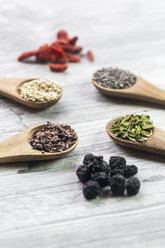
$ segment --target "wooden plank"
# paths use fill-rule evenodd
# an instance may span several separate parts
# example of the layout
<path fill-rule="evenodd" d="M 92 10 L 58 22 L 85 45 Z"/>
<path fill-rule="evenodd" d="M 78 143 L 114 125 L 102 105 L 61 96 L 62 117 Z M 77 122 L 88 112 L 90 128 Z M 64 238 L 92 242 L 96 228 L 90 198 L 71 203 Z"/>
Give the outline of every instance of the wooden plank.
<path fill-rule="evenodd" d="M 164 13 L 165 3 L 161 1 L 124 0 L 114 1 L 85 0 L 59 1 L 55 0 L 39 1 L 25 1 L 13 0 L 12 5 L 9 0 L 0 0 L 0 28 L 1 48 L 0 53 L 1 77 L 45 77 L 56 80 L 60 83 L 64 91 L 63 97 L 57 105 L 42 111 L 33 110 L 0 96 L 0 142 L 25 129 L 47 121 L 60 122 L 66 122 L 75 128 L 79 135 L 80 141 L 76 150 L 65 158 L 53 161 L 49 161 L 0 166 L 0 221 L 0 246 L 7 248 L 13 247 L 18 248 L 81 247 L 85 248 L 90 247 L 128 247 L 133 248 L 142 247 L 164 247 L 164 229 L 165 213 L 164 209 L 165 179 L 165 158 L 143 152 L 130 150 L 116 145 L 109 138 L 105 129 L 107 122 L 118 115 L 130 113 L 145 113 L 150 115 L 156 125 L 165 130 L 165 123 L 164 106 L 129 100 L 110 98 L 101 95 L 94 87 L 91 82 L 92 73 L 102 66 L 115 66 L 127 69 L 159 87 L 165 90 L 164 78 L 165 74 L 164 67 L 165 63 L 164 48 Z M 141 192 L 136 196 L 128 198 L 124 197 L 102 197 L 90 202 L 86 201 L 82 194 L 82 187 L 75 174 L 76 169 L 82 162 L 83 156 L 88 152 L 103 156 L 108 160 L 110 155 L 122 155 L 126 157 L 129 164 L 136 164 L 139 168 L 138 176 L 142 182 Z M 15 59 L 23 51 L 34 49 L 43 44 L 53 40 L 59 28 L 66 28 L 72 35 L 80 35 L 79 44 L 94 51 L 96 59 L 94 63 L 90 63 L 84 58 L 81 63 L 69 64 L 69 69 L 64 73 L 50 73 L 48 66 L 30 63 L 20 63 Z"/>

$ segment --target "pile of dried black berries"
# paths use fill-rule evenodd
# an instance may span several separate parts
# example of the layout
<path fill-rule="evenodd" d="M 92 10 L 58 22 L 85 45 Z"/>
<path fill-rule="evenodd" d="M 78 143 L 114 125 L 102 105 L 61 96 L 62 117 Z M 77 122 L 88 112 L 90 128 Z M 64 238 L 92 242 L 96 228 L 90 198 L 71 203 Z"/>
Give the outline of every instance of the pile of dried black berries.
<path fill-rule="evenodd" d="M 112 194 L 116 196 L 122 196 L 127 193 L 127 195 L 134 195 L 138 193 L 140 188 L 140 183 L 139 179 L 133 176 L 138 173 L 138 168 L 134 165 L 126 165 L 126 161 L 125 158 L 118 156 L 112 156 L 109 160 L 109 164 L 103 160 L 103 156 L 95 156 L 92 154 L 88 154 L 84 156 L 83 164 L 77 169 L 76 173 L 80 181 L 84 184 L 83 189 L 83 193 L 86 199 L 90 200 L 95 198 L 102 193 L 103 188 L 108 186 Z"/>

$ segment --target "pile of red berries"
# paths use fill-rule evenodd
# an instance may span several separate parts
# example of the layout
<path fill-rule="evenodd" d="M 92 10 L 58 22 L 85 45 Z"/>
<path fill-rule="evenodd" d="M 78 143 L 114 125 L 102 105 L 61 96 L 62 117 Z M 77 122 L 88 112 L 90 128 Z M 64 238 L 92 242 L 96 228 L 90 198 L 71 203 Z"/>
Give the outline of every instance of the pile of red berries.
<path fill-rule="evenodd" d="M 68 67 L 67 63 L 72 62 L 80 62 L 81 58 L 81 52 L 83 48 L 82 46 L 77 46 L 76 42 L 77 44 L 78 37 L 76 36 L 70 38 L 65 30 L 60 30 L 57 34 L 57 38 L 53 43 L 49 44 L 45 44 L 39 47 L 38 49 L 26 52 L 24 52 L 18 57 L 18 61 L 23 61 L 31 57 L 35 57 L 36 63 L 50 63 L 49 66 L 50 70 L 56 72 L 60 72 L 65 71 Z M 94 56 L 91 50 L 89 50 L 86 55 L 89 61 L 91 62 L 94 60 Z"/>

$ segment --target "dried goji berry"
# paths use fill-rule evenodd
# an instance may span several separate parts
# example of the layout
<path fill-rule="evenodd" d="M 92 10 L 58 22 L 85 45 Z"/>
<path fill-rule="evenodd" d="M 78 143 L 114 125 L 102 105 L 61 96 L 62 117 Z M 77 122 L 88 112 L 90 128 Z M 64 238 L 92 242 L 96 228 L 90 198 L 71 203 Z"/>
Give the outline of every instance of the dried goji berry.
<path fill-rule="evenodd" d="M 82 51 L 83 47 L 81 46 L 72 46 L 72 49 L 70 46 L 70 52 L 76 54 L 76 53 L 80 53 Z M 68 51 L 69 53 L 69 50 Z"/>
<path fill-rule="evenodd" d="M 68 59 L 66 54 L 62 48 L 56 46 L 52 46 L 51 44 L 52 53 L 51 54 L 51 62 L 66 63 L 68 62 Z"/>
<path fill-rule="evenodd" d="M 58 46 L 62 44 L 68 45 L 66 44 L 68 44 L 68 40 L 61 38 L 51 44 L 51 46 Z"/>
<path fill-rule="evenodd" d="M 60 72 L 64 71 L 69 67 L 67 65 L 63 64 L 50 64 L 49 66 L 50 70 L 56 72 Z"/>
<path fill-rule="evenodd" d="M 94 60 L 94 56 L 92 51 L 90 49 L 87 53 L 87 57 L 90 62 L 92 62 Z"/>
<path fill-rule="evenodd" d="M 23 53 L 18 57 L 18 61 L 22 61 L 27 58 L 33 56 L 37 55 L 39 52 L 39 50 L 35 50 L 33 51 L 25 52 Z"/>
<path fill-rule="evenodd" d="M 71 54 L 67 53 L 67 57 L 69 62 L 80 62 L 81 59 L 80 56 L 78 56 Z"/>
<path fill-rule="evenodd" d="M 65 57 L 65 53 L 63 49 L 59 47 L 53 46 L 51 46 L 52 52 L 52 53 L 57 55 L 58 58 L 62 58 Z"/>
<path fill-rule="evenodd" d="M 67 57 L 68 56 L 62 58 L 58 58 L 56 62 L 56 63 L 63 64 L 70 62 L 69 61 Z"/>
<path fill-rule="evenodd" d="M 59 39 L 63 38 L 64 39 L 68 39 L 68 35 L 66 31 L 64 30 L 60 30 L 57 34 L 57 38 Z"/>
<path fill-rule="evenodd" d="M 74 37 L 69 39 L 69 43 L 73 45 L 75 45 L 78 39 L 77 35 L 76 37 L 75 35 Z"/>
<path fill-rule="evenodd" d="M 61 48 L 65 51 L 70 53 L 74 53 L 75 54 L 81 52 L 83 48 L 82 47 L 69 44 L 66 45 L 62 44 L 64 45 L 61 44 Z"/>
<path fill-rule="evenodd" d="M 45 63 L 49 61 L 51 61 L 51 49 L 48 44 L 45 44 L 39 48 L 39 52 L 36 56 L 36 61 L 38 62 Z"/>
<path fill-rule="evenodd" d="M 29 57 L 34 56 L 36 57 L 36 61 L 42 63 L 46 63 L 48 62 L 55 63 L 50 65 L 50 69 L 53 71 L 59 71 L 57 72 L 63 71 L 67 69 L 67 65 L 64 65 L 68 62 L 78 62 L 82 59 L 80 58 L 82 57 L 73 55 L 74 54 L 79 54 L 82 50 L 83 49 L 81 46 L 77 46 L 76 43 L 78 39 L 77 35 L 69 39 L 67 32 L 64 30 L 60 30 L 57 34 L 58 39 L 55 41 L 50 45 L 46 44 L 42 46 L 38 49 L 34 51 L 24 52 L 26 53 L 21 54 L 18 58 L 19 61 L 23 61 L 25 59 Z M 93 61 L 94 57 L 92 52 L 88 50 L 87 56 L 90 61 Z"/>

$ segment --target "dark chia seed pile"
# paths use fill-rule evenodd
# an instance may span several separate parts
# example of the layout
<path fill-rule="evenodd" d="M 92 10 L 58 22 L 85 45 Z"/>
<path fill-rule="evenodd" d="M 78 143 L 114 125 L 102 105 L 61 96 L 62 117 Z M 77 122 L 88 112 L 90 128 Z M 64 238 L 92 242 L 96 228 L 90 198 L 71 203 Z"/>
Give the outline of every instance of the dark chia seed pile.
<path fill-rule="evenodd" d="M 127 71 L 121 69 L 109 67 L 107 68 L 103 68 L 95 72 L 93 76 L 93 80 L 94 80 L 103 87 L 115 89 L 123 89 L 128 88 L 132 86 L 136 83 L 136 76 Z"/>
<path fill-rule="evenodd" d="M 76 143 L 77 137 L 76 133 L 74 131 L 69 125 L 65 124 L 55 124 L 48 122 L 47 123 L 46 127 L 34 133 L 32 138 L 30 141 L 31 146 L 35 149 L 39 150 L 43 152 L 52 152 L 50 153 L 60 152 L 64 151 L 68 149 L 73 145 Z"/>

